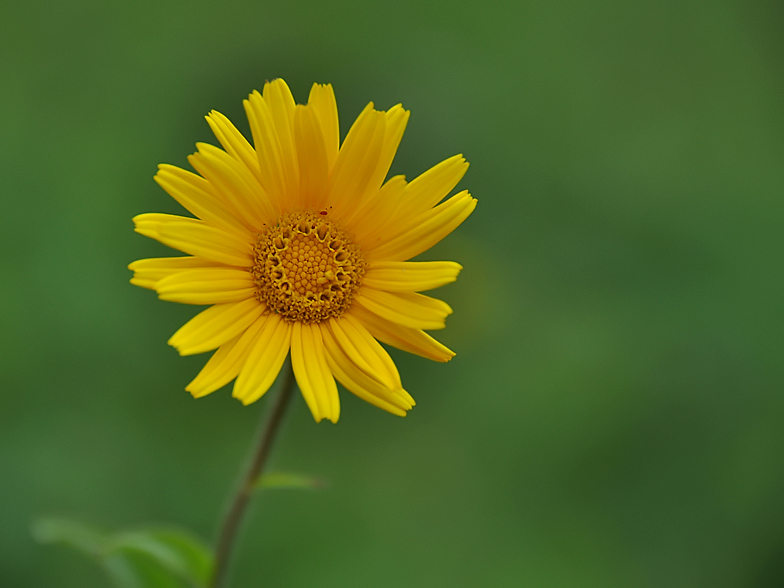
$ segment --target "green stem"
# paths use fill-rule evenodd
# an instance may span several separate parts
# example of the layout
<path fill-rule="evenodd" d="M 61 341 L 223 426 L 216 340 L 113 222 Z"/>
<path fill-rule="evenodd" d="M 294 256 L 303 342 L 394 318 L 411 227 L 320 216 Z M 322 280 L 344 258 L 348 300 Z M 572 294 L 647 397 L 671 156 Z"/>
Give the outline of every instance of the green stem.
<path fill-rule="evenodd" d="M 215 557 L 212 575 L 207 588 L 220 588 L 224 586 L 235 540 L 248 504 L 255 490 L 257 481 L 263 470 L 287 407 L 291 399 L 295 380 L 292 368 L 289 363 L 288 368 L 284 368 L 286 372 L 281 390 L 277 397 L 263 428 L 253 458 L 241 484 L 223 521 L 215 552 Z"/>

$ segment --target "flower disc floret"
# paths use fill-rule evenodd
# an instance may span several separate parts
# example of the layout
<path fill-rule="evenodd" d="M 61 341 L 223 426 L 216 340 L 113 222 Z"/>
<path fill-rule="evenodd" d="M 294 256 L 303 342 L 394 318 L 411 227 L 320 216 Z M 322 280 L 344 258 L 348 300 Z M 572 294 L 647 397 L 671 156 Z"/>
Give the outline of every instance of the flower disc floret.
<path fill-rule="evenodd" d="M 301 212 L 290 213 L 280 218 L 277 225 L 261 236 L 254 248 L 254 265 L 252 272 L 258 291 L 259 299 L 288 322 L 319 323 L 331 317 L 340 317 L 351 305 L 354 294 L 360 286 L 365 267 L 360 248 L 351 242 L 347 234 L 321 213 Z"/>

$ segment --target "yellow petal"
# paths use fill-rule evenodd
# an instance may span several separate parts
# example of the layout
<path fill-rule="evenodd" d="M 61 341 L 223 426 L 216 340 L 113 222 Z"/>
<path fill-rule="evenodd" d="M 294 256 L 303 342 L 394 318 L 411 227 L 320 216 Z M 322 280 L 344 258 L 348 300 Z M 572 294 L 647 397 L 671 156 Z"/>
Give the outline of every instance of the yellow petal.
<path fill-rule="evenodd" d="M 440 163 L 408 183 L 399 198 L 397 205 L 389 216 L 387 222 L 379 226 L 373 235 L 373 239 L 366 245 L 370 248 L 389 241 L 415 227 L 419 224 L 421 217 L 441 201 L 457 184 L 468 168 L 468 164 L 461 155 L 456 155 Z"/>
<path fill-rule="evenodd" d="M 405 110 L 399 103 L 384 113 L 386 125 L 384 137 L 384 141 L 371 184 L 372 189 L 377 190 L 382 184 L 388 173 L 407 125 L 410 115 L 410 111 Z"/>
<path fill-rule="evenodd" d="M 336 384 L 327 364 L 321 332 L 317 325 L 309 325 L 294 321 L 292 330 L 291 345 L 292 366 L 299 387 L 316 421 L 326 418 L 335 423 L 339 417 L 339 403 Z"/>
<path fill-rule="evenodd" d="M 411 181 L 407 186 L 404 196 L 405 203 L 399 212 L 401 216 L 412 218 L 430 209 L 439 203 L 455 187 L 466 172 L 469 165 L 461 155 L 456 155 L 438 164 Z"/>
<path fill-rule="evenodd" d="M 244 164 L 256 177 L 260 177 L 258 159 L 255 150 L 240 132 L 236 128 L 227 117 L 217 111 L 213 110 L 206 118 L 207 121 L 216 137 L 226 151 L 236 159 Z"/>
<path fill-rule="evenodd" d="M 284 180 L 285 192 L 290 198 L 297 195 L 299 191 L 299 177 L 297 155 L 293 134 L 293 121 L 295 102 L 289 88 L 282 79 L 277 79 L 265 84 L 263 91 L 263 97 L 269 108 L 279 143 L 283 176 Z"/>
<path fill-rule="evenodd" d="M 314 84 L 311 89 L 308 101 L 308 105 L 312 107 L 321 128 L 325 144 L 328 167 L 331 171 L 337 157 L 339 149 L 339 128 L 338 111 L 335 96 L 331 84 L 322 85 L 320 84 Z"/>
<path fill-rule="evenodd" d="M 243 267 L 249 267 L 253 264 L 251 244 L 234 235 L 198 220 L 180 216 L 156 213 L 145 213 L 133 218 L 138 233 L 155 239 L 168 246 L 193 255 L 228 265 Z"/>
<path fill-rule="evenodd" d="M 236 303 L 217 304 L 201 312 L 179 329 L 169 340 L 168 344 L 178 349 L 180 355 L 189 355 L 206 352 L 216 348 L 243 332 L 260 316 L 266 307 L 253 297 Z"/>
<path fill-rule="evenodd" d="M 345 321 L 353 327 L 354 331 L 351 335 L 352 340 L 357 347 L 374 367 L 377 372 L 384 373 L 391 382 L 394 389 L 400 389 L 402 386 L 400 375 L 394 362 L 387 352 L 367 330 L 362 323 L 350 314 L 344 315 Z M 364 344 L 360 342 L 364 340 Z"/>
<path fill-rule="evenodd" d="M 221 195 L 224 203 L 237 213 L 240 218 L 248 219 L 256 231 L 261 231 L 263 226 L 274 223 L 277 217 L 276 213 L 267 194 L 258 180 L 247 167 L 222 150 L 206 143 L 197 143 L 198 152 L 188 157 L 190 163 Z"/>
<path fill-rule="evenodd" d="M 233 396 L 247 405 L 257 400 L 267 392 L 277 377 L 289 351 L 291 334 L 291 327 L 276 314 L 270 314 L 253 344 L 247 360 L 238 377 L 233 390 Z"/>
<path fill-rule="evenodd" d="M 261 184 L 269 196 L 274 208 L 279 212 L 286 209 L 287 191 L 286 183 L 283 171 L 281 148 L 273 120 L 273 116 L 265 100 L 259 92 L 255 91 L 243 103 L 250 125 L 259 165 Z"/>
<path fill-rule="evenodd" d="M 326 193 L 329 177 L 329 168 L 325 142 L 317 119 L 311 106 L 297 105 L 294 114 L 294 133 L 300 172 L 300 183 L 299 204 L 302 208 L 310 210 L 319 210 L 325 205 Z"/>
<path fill-rule="evenodd" d="M 446 303 L 420 294 L 403 292 L 397 293 L 386 292 L 363 286 L 355 296 L 354 300 L 366 309 L 388 320 L 410 328 L 432 330 L 445 328 L 445 318 L 453 311 Z"/>
<path fill-rule="evenodd" d="M 165 257 L 163 258 L 154 258 L 138 260 L 128 265 L 128 269 L 134 271 L 134 276 L 131 280 L 131 284 L 150 289 L 154 289 L 160 280 L 170 275 L 184 270 L 201 268 L 216 267 L 223 267 L 219 263 L 195 257 Z"/>
<path fill-rule="evenodd" d="M 363 284 L 372 288 L 393 292 L 416 292 L 430 290 L 455 281 L 462 267 L 454 262 L 416 262 L 378 261 L 370 264 L 362 280 Z"/>
<path fill-rule="evenodd" d="M 399 376 L 396 371 L 392 374 L 376 349 L 368 343 L 360 331 L 367 331 L 361 324 L 357 325 L 349 321 L 345 316 L 338 319 L 330 319 L 324 326 L 329 329 L 334 339 L 340 346 L 343 353 L 361 370 L 370 377 L 376 380 L 388 389 L 392 390 L 400 386 Z"/>
<path fill-rule="evenodd" d="M 248 271 L 229 268 L 208 268 L 187 270 L 173 274 L 159 281 L 156 287 L 160 299 L 182 303 L 203 305 L 236 302 L 255 297 L 257 289 L 251 275 Z"/>
<path fill-rule="evenodd" d="M 262 315 L 242 334 L 225 343 L 217 350 L 197 376 L 186 388 L 194 397 L 202 397 L 224 386 L 237 376 L 244 365 L 251 348 L 266 320 L 267 315 Z"/>
<path fill-rule="evenodd" d="M 221 201 L 208 191 L 210 187 L 208 182 L 199 176 L 166 164 L 161 164 L 154 180 L 181 205 L 200 219 L 211 225 L 224 230 L 244 239 L 251 240 L 252 234 L 244 223 L 231 212 Z M 206 185 L 200 185 L 188 178 L 187 174 L 202 181 Z"/>
<path fill-rule="evenodd" d="M 352 342 L 348 335 L 344 331 L 341 327 L 341 323 L 343 319 L 330 318 L 324 325 L 322 332 L 327 329 L 330 333 L 330 340 L 334 340 L 336 344 L 340 346 L 343 354 L 356 366 L 371 377 L 382 383 L 382 377 L 378 375 Z M 393 384 L 384 384 L 391 389 Z"/>
<path fill-rule="evenodd" d="M 418 217 L 411 222 L 412 228 L 394 239 L 365 252 L 365 261 L 370 262 L 378 260 L 395 261 L 403 261 L 413 257 L 433 246 L 459 226 L 473 211 L 476 205 L 476 200 L 465 191 L 454 196 L 445 202 Z"/>
<path fill-rule="evenodd" d="M 353 214 L 366 190 L 375 171 L 384 142 L 385 124 L 384 113 L 373 110 L 373 104 L 369 103 L 352 126 L 341 148 L 332 171 L 331 180 L 327 201 L 335 218 L 343 219 Z"/>
<path fill-rule="evenodd" d="M 388 172 L 406 126 L 410 113 L 406 111 L 398 104 L 387 112 L 383 113 L 384 117 L 384 131 L 380 150 L 376 159 L 372 173 L 367 181 L 358 185 L 358 192 L 351 210 L 344 216 L 344 223 L 349 229 L 353 229 L 362 223 L 369 212 L 375 208 L 375 200 L 383 197 L 379 190 Z"/>
<path fill-rule="evenodd" d="M 349 313 L 360 321 L 376 339 L 393 347 L 439 362 L 448 362 L 456 354 L 422 330 L 405 327 L 387 320 L 357 305 L 353 305 Z"/>
<path fill-rule="evenodd" d="M 397 217 L 397 211 L 402 203 L 402 195 L 407 185 L 404 176 L 399 175 L 391 178 L 383 185 L 363 216 L 355 219 L 352 227 L 356 241 L 365 250 L 369 250 L 383 242 L 377 238 L 381 232 L 391 231 L 395 234 L 399 234 L 405 231 L 411 219 L 405 219 L 405 223 L 399 220 L 395 221 Z"/>
<path fill-rule="evenodd" d="M 407 410 L 411 408 L 412 404 L 406 400 L 407 393 L 402 390 L 398 391 L 390 390 L 376 380 L 370 377 L 354 363 L 352 359 L 344 353 L 343 349 L 337 342 L 329 329 L 321 325 L 322 334 L 326 350 L 326 359 L 329 368 L 342 385 L 361 399 L 398 416 L 405 416 Z"/>

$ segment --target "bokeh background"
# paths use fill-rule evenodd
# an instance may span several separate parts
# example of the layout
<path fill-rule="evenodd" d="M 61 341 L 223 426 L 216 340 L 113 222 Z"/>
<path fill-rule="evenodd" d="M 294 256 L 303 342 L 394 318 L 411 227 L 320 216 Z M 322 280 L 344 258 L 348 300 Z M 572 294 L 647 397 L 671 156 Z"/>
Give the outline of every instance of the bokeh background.
<path fill-rule="evenodd" d="M 203 116 L 215 107 L 248 131 L 240 101 L 269 78 L 284 77 L 302 102 L 314 80 L 335 85 L 343 134 L 368 100 L 383 110 L 401 101 L 413 114 L 392 171 L 412 178 L 448 156 L 462 152 L 472 164 L 462 184 L 480 200 L 474 216 L 425 258 L 458 260 L 466 267 L 458 282 L 437 293 L 456 309 L 440 337 L 459 354 L 446 366 L 393 351 L 406 385 L 420 403 L 406 419 L 395 418 L 343 392 L 340 424 L 314 424 L 301 397 L 292 405 L 272 469 L 319 475 L 331 483 L 326 491 L 269 491 L 256 503 L 239 551 L 233 586 L 438 587 L 771 587 L 784 585 L 784 429 L 782 271 L 784 259 L 784 10 L 777 0 L 626 2 L 365 2 L 10 1 L 0 7 L 0 178 L 0 322 L 0 586 L 101 588 L 109 583 L 99 568 L 74 550 L 35 543 L 29 525 L 40 516 L 64 515 L 116 529 L 157 521 L 175 523 L 210 540 L 268 398 L 244 409 L 225 389 L 196 402 L 183 390 L 206 357 L 179 358 L 165 341 L 197 309 L 158 301 L 152 292 L 129 286 L 129 261 L 167 254 L 167 248 L 133 233 L 131 217 L 144 211 L 179 212 L 178 206 L 151 180 L 159 161 L 185 166 L 196 141 L 214 142 Z"/>

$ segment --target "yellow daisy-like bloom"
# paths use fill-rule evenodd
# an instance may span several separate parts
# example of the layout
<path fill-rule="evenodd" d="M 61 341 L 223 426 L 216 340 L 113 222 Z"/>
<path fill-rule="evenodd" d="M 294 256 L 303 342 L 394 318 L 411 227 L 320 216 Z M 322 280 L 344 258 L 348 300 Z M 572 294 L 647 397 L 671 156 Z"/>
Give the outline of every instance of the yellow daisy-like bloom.
<path fill-rule="evenodd" d="M 244 103 L 255 147 L 221 114 L 213 110 L 206 118 L 223 149 L 199 142 L 198 152 L 187 158 L 199 175 L 170 165 L 160 165 L 155 181 L 196 218 L 154 213 L 135 216 L 135 230 L 189 256 L 143 259 L 130 264 L 133 284 L 157 291 L 160 299 L 189 304 L 212 305 L 180 328 L 168 342 L 184 356 L 218 349 L 186 389 L 195 397 L 207 395 L 236 378 L 232 394 L 246 405 L 259 399 L 273 384 L 290 350 L 293 370 L 299 387 L 316 421 L 338 421 L 340 407 L 335 379 L 360 398 L 401 417 L 415 404 L 413 398 L 404 390 L 395 364 L 379 342 L 437 361 L 448 362 L 455 354 L 423 331 L 443 328 L 451 309 L 446 303 L 419 293 L 454 281 L 462 267 L 454 262 L 406 262 L 432 246 L 460 225 L 472 212 L 477 201 L 464 190 L 441 203 L 464 175 L 469 164 L 459 155 L 449 158 L 410 182 L 398 175 L 384 182 L 410 114 L 399 105 L 385 112 L 374 110 L 372 102 L 363 110 L 340 146 L 337 105 L 331 85 L 313 84 L 307 105 L 296 104 L 287 85 L 280 79 L 265 84 L 262 95 L 255 90 Z"/>

